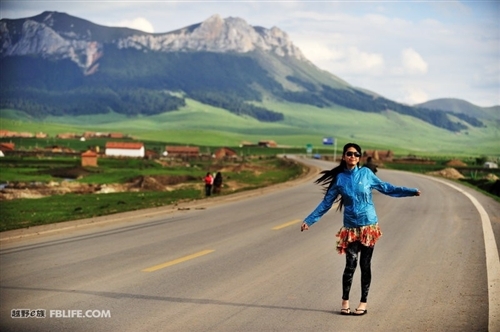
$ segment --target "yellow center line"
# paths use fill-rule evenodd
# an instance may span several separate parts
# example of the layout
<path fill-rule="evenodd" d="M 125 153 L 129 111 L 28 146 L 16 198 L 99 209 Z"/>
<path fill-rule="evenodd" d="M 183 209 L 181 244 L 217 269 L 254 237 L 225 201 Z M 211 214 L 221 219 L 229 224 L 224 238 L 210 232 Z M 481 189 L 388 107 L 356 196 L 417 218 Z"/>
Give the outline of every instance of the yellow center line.
<path fill-rule="evenodd" d="M 180 263 L 184 262 L 188 260 L 192 259 L 211 253 L 215 251 L 216 250 L 205 250 L 199 252 L 170 261 L 157 265 L 141 270 L 144 272 L 151 272 L 167 267 Z"/>
<path fill-rule="evenodd" d="M 274 230 L 278 230 L 289 226 L 294 225 L 298 223 L 300 223 L 303 221 L 298 219 L 296 220 L 294 220 L 277 226 L 271 229 Z"/>

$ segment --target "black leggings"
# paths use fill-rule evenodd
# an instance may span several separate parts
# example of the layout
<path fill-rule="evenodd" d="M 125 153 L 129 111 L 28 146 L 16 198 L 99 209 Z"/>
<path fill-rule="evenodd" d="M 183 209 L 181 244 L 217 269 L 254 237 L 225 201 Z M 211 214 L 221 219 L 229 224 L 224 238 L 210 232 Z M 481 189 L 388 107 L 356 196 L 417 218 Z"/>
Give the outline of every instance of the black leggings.
<path fill-rule="evenodd" d="M 358 241 L 350 243 L 346 250 L 346 264 L 342 280 L 343 291 L 342 300 L 349 300 L 349 295 L 353 279 L 354 273 L 357 267 L 358 253 L 360 253 L 361 284 L 361 302 L 367 302 L 367 299 L 371 281 L 371 260 L 374 248 L 375 247 L 368 247 L 363 245 Z"/>

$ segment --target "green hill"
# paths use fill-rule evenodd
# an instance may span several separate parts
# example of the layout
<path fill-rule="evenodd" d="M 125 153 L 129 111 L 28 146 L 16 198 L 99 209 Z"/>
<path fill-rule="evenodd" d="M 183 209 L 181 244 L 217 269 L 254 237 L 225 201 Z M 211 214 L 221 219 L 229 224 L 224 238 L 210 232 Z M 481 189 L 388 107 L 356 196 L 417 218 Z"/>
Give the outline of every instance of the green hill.
<path fill-rule="evenodd" d="M 451 98 L 440 98 L 416 105 L 415 106 L 427 108 L 436 109 L 442 110 L 448 112 L 460 113 L 475 117 L 477 118 L 500 121 L 500 106 L 484 107 L 480 107 L 464 100 Z"/>
<path fill-rule="evenodd" d="M 321 145 L 323 137 L 335 137 L 339 147 L 348 142 L 358 142 L 365 149 L 378 149 L 391 150 L 400 155 L 417 154 L 415 155 L 500 156 L 500 128 L 492 122 L 485 128 L 470 127 L 466 132 L 455 133 L 436 127 L 413 117 L 390 111 L 379 113 L 368 113 L 341 108 L 320 108 L 308 105 L 267 101 L 259 105 L 284 114 L 284 121 L 277 123 L 260 122 L 252 117 L 239 116 L 218 108 L 187 99 L 186 106 L 177 111 L 148 116 L 131 117 L 111 115 L 48 117 L 42 122 L 31 122 L 25 118 L 21 121 L 13 115 L 19 112 L 2 110 L 0 114 L 0 128 L 13 131 L 46 132 L 52 137 L 59 133 L 70 132 L 81 133 L 85 131 L 120 132 L 131 135 L 137 139 L 173 143 L 207 146 L 239 146 L 243 141 L 256 142 L 263 140 L 274 140 L 281 146 L 305 147 L 309 143 L 316 149 L 333 149 L 333 147 Z"/>

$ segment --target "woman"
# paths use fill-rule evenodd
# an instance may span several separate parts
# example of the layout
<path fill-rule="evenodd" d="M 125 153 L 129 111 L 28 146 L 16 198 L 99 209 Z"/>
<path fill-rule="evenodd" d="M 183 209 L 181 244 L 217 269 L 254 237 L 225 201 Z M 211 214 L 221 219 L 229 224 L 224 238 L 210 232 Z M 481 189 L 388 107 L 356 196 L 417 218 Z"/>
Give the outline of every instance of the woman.
<path fill-rule="evenodd" d="M 221 193 L 222 181 L 223 181 L 221 172 L 217 172 L 214 179 L 213 186 L 213 193 L 215 194 L 219 194 Z"/>
<path fill-rule="evenodd" d="M 346 254 L 346 263 L 342 279 L 342 305 L 340 313 L 344 315 L 363 315 L 367 313 L 367 300 L 371 279 L 371 260 L 375 244 L 382 234 L 379 227 L 377 217 L 372 199 L 372 189 L 393 197 L 420 196 L 420 191 L 416 188 L 397 187 L 381 180 L 367 167 L 359 168 L 359 162 L 361 154 L 361 147 L 354 143 L 349 143 L 344 146 L 341 164 L 329 171 L 323 171 L 321 177 L 315 182 L 325 186 L 326 190 L 323 200 L 310 215 L 305 218 L 301 226 L 301 231 L 307 230 L 325 214 L 335 202 L 339 202 L 337 210 L 341 212 L 344 207 L 343 226 L 337 234 L 337 251 L 341 254 Z M 349 305 L 349 294 L 354 273 L 357 267 L 358 255 L 360 253 L 361 283 L 361 302 L 352 314 Z"/>
<path fill-rule="evenodd" d="M 362 166 L 369 168 L 371 170 L 376 174 L 378 170 L 377 167 L 378 166 L 374 163 L 373 162 L 371 155 L 369 158 L 368 156 L 366 163 Z"/>
<path fill-rule="evenodd" d="M 213 183 L 214 180 L 212 174 L 209 172 L 208 171 L 204 179 L 205 185 L 205 194 L 207 197 L 211 195 Z"/>

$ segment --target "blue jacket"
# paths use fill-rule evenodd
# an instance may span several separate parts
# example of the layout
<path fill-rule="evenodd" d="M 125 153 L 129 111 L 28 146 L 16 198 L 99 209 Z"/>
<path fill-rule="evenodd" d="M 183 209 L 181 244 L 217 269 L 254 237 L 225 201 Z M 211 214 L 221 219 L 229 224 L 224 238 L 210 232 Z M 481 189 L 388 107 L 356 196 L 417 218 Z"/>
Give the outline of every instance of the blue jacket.
<path fill-rule="evenodd" d="M 319 220 L 332 206 L 339 193 L 343 197 L 344 207 L 344 227 L 352 228 L 369 225 L 376 224 L 378 220 L 372 198 L 372 190 L 374 189 L 386 195 L 393 197 L 402 197 L 413 196 L 417 193 L 418 189 L 414 188 L 399 187 L 383 181 L 378 178 L 371 170 L 365 167 L 361 168 L 356 167 L 351 170 L 346 169 L 338 175 L 334 184 L 329 188 L 322 201 L 310 215 L 305 218 L 304 222 L 310 226 Z"/>

